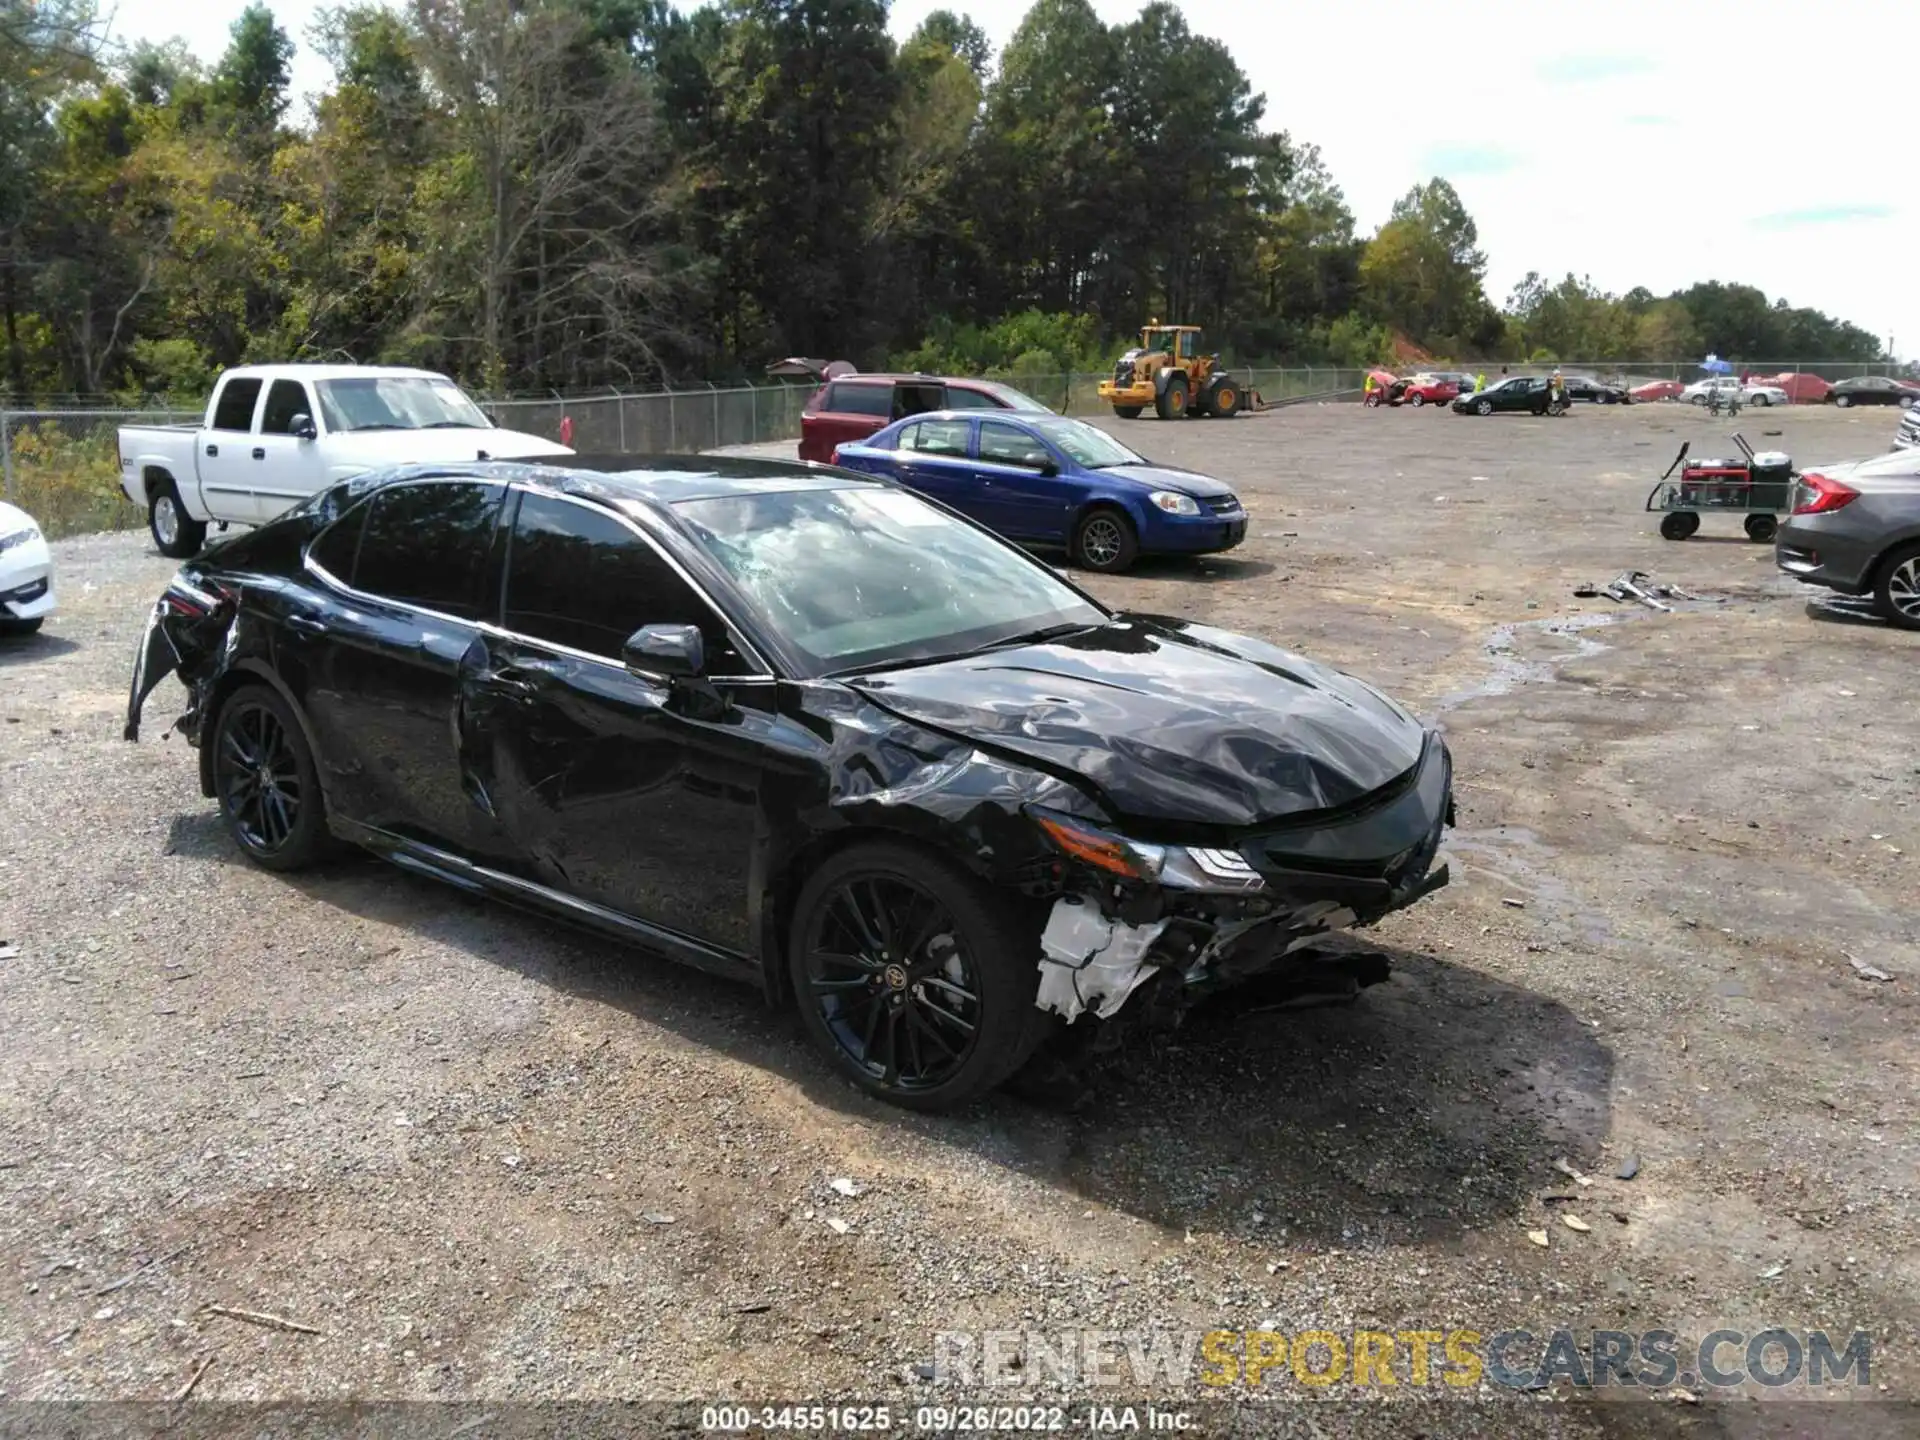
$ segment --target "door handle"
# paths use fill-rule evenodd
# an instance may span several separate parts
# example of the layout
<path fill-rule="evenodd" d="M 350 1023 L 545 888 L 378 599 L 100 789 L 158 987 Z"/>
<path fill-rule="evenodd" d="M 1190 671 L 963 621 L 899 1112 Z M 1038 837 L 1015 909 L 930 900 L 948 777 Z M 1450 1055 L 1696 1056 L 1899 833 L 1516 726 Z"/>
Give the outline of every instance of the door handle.
<path fill-rule="evenodd" d="M 310 636 L 326 635 L 328 628 L 323 621 L 311 616 L 296 613 L 288 616 L 286 622 L 289 629 L 299 634 Z"/>
<path fill-rule="evenodd" d="M 219 452 L 216 444 L 208 443 L 205 448 L 206 455 L 216 458 Z"/>
<path fill-rule="evenodd" d="M 264 447 L 254 447 L 251 453 L 253 458 L 257 460 L 262 460 L 266 457 Z"/>

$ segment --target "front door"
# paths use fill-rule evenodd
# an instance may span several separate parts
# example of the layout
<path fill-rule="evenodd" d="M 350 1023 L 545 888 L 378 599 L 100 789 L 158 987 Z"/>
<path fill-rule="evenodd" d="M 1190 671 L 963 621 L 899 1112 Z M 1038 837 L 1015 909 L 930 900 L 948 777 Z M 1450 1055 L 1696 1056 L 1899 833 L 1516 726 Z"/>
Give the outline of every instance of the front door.
<path fill-rule="evenodd" d="M 750 890 L 762 775 L 777 719 L 774 682 L 744 673 L 758 668 L 713 610 L 626 519 L 580 500 L 529 490 L 521 493 L 509 548 L 500 633 L 487 636 L 485 664 L 468 670 L 465 689 L 484 771 L 480 778 L 529 878 L 686 936 L 750 954 Z M 688 703 L 688 689 L 626 669 L 620 658 L 625 640 L 641 626 L 660 622 L 699 625 L 720 707 Z"/>
<path fill-rule="evenodd" d="M 1057 464 L 1054 456 L 1041 440 L 1017 424 L 988 420 L 980 423 L 976 473 L 984 494 L 990 495 L 993 518 L 986 521 L 1005 536 L 1033 541 L 1064 542 L 1072 518 L 1068 486 L 1044 470 Z"/>
<path fill-rule="evenodd" d="M 277 379 L 270 385 L 250 454 L 254 502 L 258 520 L 265 523 L 324 487 L 328 479 L 326 463 L 318 439 L 303 439 L 293 434 L 294 419 L 303 415 L 317 424 L 317 413 L 307 386 L 299 380 Z"/>
<path fill-rule="evenodd" d="M 298 596 L 290 596 L 281 629 L 288 637 L 281 669 L 298 668 L 332 803 L 343 817 L 474 857 L 498 856 L 504 848 L 485 800 L 465 778 L 459 740 L 462 667 L 481 638 L 480 617 L 492 609 L 495 533 L 505 487 L 480 481 L 427 480 L 381 489 L 316 538 L 307 560 L 322 571 L 315 583 L 348 589 L 348 604 L 332 604 L 313 614 L 297 613 Z"/>

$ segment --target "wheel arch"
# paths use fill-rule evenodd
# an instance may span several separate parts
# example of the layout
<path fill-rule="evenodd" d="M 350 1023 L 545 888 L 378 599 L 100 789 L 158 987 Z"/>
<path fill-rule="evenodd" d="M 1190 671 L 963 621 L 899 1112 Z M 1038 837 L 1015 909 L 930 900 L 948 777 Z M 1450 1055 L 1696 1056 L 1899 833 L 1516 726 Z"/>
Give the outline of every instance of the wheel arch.
<path fill-rule="evenodd" d="M 164 465 L 149 463 L 142 466 L 142 490 L 150 504 L 158 492 L 160 485 L 164 484 L 172 486 L 177 496 L 180 492 L 178 481 Z"/>
<path fill-rule="evenodd" d="M 1886 567 L 1897 553 L 1920 544 L 1920 525 L 1908 526 L 1881 546 L 1863 571 L 1864 585 L 1869 592 L 1877 584 Z"/>
<path fill-rule="evenodd" d="M 220 713 L 233 694 L 250 683 L 264 683 L 286 704 L 299 726 L 320 780 L 323 804 L 332 812 L 325 769 L 316 736 L 304 708 L 283 679 L 261 659 L 249 657 L 237 660 L 213 681 L 196 724 L 200 784 L 203 797 L 215 797 L 212 736 L 218 724 Z"/>

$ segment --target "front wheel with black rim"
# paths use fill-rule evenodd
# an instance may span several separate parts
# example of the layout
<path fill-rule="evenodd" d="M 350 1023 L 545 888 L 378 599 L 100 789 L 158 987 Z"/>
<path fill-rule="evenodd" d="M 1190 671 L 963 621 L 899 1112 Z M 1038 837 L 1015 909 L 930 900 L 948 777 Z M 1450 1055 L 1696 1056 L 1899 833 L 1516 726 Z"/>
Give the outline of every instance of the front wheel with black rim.
<path fill-rule="evenodd" d="M 179 559 L 190 558 L 199 552 L 204 542 L 207 528 L 205 522 L 195 520 L 187 514 L 173 481 L 169 479 L 160 481 L 153 489 L 149 501 L 149 525 L 156 547 L 163 556 Z"/>
<path fill-rule="evenodd" d="M 1072 546 L 1073 557 L 1082 567 L 1099 573 L 1116 573 L 1127 569 L 1138 555 L 1138 540 L 1132 522 L 1123 512 L 1102 506 L 1092 510 L 1082 517 L 1075 529 Z"/>
<path fill-rule="evenodd" d="M 1746 517 L 1743 523 L 1745 532 L 1750 540 L 1756 543 L 1772 543 L 1776 537 L 1778 526 L 1777 518 L 1770 514 L 1753 514 Z"/>
<path fill-rule="evenodd" d="M 248 685 L 234 692 L 220 710 L 211 739 L 215 792 L 226 827 L 248 858 L 268 869 L 286 872 L 302 868 L 322 857 L 330 843 L 315 762 L 299 723 L 285 700 L 266 685 Z"/>
<path fill-rule="evenodd" d="M 812 874 L 797 899 L 789 947 L 789 975 L 806 1032 L 842 1073 L 870 1094 L 922 1111 L 950 1109 L 993 1090 L 1023 1064 L 1045 1032 L 1045 1015 L 1035 1007 L 1039 964 L 1038 920 L 1029 908 L 993 891 L 966 872 L 907 845 L 875 840 L 840 851 Z"/>
<path fill-rule="evenodd" d="M 1873 598 L 1875 611 L 1895 627 L 1908 630 L 1920 630 L 1920 545 L 1910 544 L 1889 554 L 1878 569 Z"/>

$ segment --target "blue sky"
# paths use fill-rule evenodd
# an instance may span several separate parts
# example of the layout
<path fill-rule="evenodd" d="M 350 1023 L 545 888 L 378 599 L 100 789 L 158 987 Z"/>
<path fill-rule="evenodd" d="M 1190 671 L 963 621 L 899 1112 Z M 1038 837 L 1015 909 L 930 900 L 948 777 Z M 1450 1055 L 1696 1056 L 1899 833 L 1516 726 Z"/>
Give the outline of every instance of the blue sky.
<path fill-rule="evenodd" d="M 1914 26 L 1884 0 L 1828 0 L 1810 9 L 1772 0 L 1735 9 L 1696 0 L 1612 0 L 1599 7 L 1551 6 L 1517 0 L 1446 0 L 1438 6 L 1358 6 L 1346 0 L 1183 0 L 1191 27 L 1224 41 L 1267 102 L 1268 125 L 1320 145 L 1364 229 L 1381 223 L 1397 195 L 1437 172 L 1453 181 L 1478 222 L 1496 302 L 1531 269 L 1555 278 L 1570 271 L 1617 292 L 1641 283 L 1661 293 L 1704 279 L 1739 280 L 1892 336 L 1901 355 L 1920 354 L 1920 287 L 1908 282 L 1911 257 L 1920 254 L 1920 211 L 1901 175 L 1920 129 L 1909 104 Z M 123 38 L 182 36 L 202 56 L 216 57 L 244 0 L 200 0 L 192 6 L 123 3 L 116 28 Z M 892 0 L 893 29 L 904 35 L 932 8 L 965 10 L 1003 45 L 1031 0 Z M 328 80 L 305 35 L 318 7 L 313 0 L 280 0 L 275 14 L 300 43 L 295 86 L 309 92 Z M 1092 0 L 1109 23 L 1138 13 L 1138 0 Z"/>

